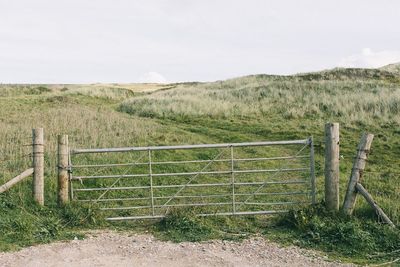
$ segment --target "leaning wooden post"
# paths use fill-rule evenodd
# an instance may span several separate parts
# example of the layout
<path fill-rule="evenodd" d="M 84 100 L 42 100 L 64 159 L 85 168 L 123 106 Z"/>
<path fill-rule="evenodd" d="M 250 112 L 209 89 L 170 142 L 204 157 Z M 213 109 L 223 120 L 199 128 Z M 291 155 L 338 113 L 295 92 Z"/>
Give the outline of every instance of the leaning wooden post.
<path fill-rule="evenodd" d="M 17 176 L 12 179 L 1 186 L 0 187 L 0 194 L 6 191 L 12 187 L 26 178 L 33 174 L 33 168 L 31 168 L 26 170 Z"/>
<path fill-rule="evenodd" d="M 325 126 L 325 203 L 327 210 L 332 211 L 339 211 L 339 123 L 327 123 Z"/>
<path fill-rule="evenodd" d="M 396 228 L 395 227 L 395 225 L 390 219 L 378 205 L 372 197 L 364 187 L 359 183 L 358 184 L 357 182 L 356 187 L 357 192 L 361 194 L 371 206 L 375 211 L 378 215 L 380 217 L 388 224 L 392 227 Z"/>
<path fill-rule="evenodd" d="M 357 191 L 356 187 L 357 183 L 359 183 L 363 173 L 368 155 L 374 135 L 366 133 L 364 133 L 360 141 L 357 151 L 357 155 L 354 162 L 351 175 L 346 193 L 345 199 L 343 205 L 343 213 L 350 216 L 353 212 L 355 206 L 357 195 Z"/>
<path fill-rule="evenodd" d="M 33 149 L 33 167 L 34 171 L 33 176 L 33 196 L 35 201 L 40 205 L 44 205 L 44 132 L 43 128 L 32 129 Z"/>
<path fill-rule="evenodd" d="M 58 138 L 58 201 L 59 205 L 63 205 L 67 203 L 68 203 L 69 199 L 68 172 L 69 156 L 68 135 L 59 135 Z"/>

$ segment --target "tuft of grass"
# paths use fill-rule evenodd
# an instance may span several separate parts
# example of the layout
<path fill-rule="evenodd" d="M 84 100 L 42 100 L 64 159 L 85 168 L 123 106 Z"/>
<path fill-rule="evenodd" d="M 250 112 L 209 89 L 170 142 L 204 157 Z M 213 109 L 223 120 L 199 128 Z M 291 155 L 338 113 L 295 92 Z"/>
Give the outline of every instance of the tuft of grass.
<path fill-rule="evenodd" d="M 383 225 L 366 218 L 361 218 L 344 216 L 338 213 L 330 213 L 325 210 L 323 203 L 318 205 L 309 207 L 299 210 L 292 210 L 287 214 L 280 216 L 277 220 L 277 226 L 282 229 L 286 229 L 291 232 L 289 239 L 294 240 L 296 245 L 309 248 L 317 248 L 333 254 L 356 259 L 362 262 L 378 262 L 383 260 L 387 260 L 400 255 L 400 230 Z"/>
<path fill-rule="evenodd" d="M 8 203 L 7 199 L 1 196 L 0 201 L 0 213 L 5 215 L 0 217 L 0 250 L 11 250 L 18 249 L 25 246 L 43 243 L 47 243 L 56 240 L 71 239 L 75 237 L 82 237 L 78 229 L 75 230 L 71 227 L 66 227 L 71 218 L 67 214 L 69 213 L 64 210 L 61 211 L 53 206 L 45 207 L 40 207 L 33 204 L 27 204 L 23 206 Z M 81 207 L 76 207 L 74 212 L 83 215 L 87 211 Z M 88 221 L 92 224 L 75 224 L 74 226 L 86 227 L 93 226 L 93 221 Z M 80 215 L 80 222 L 82 222 L 82 218 Z"/>
<path fill-rule="evenodd" d="M 214 216 L 200 217 L 196 214 L 202 213 L 200 208 L 176 208 L 170 210 L 166 217 L 161 220 L 154 225 L 154 234 L 163 239 L 167 240 L 171 240 L 175 242 L 181 242 L 185 241 L 194 242 L 215 239 L 234 240 L 239 241 L 252 235 L 262 232 L 270 218 L 263 216 L 237 216 Z"/>
<path fill-rule="evenodd" d="M 96 206 L 90 205 L 84 205 L 72 202 L 64 206 L 59 209 L 60 216 L 63 222 L 64 228 L 65 226 L 74 227 L 89 228 L 93 227 L 97 227 L 105 224 L 104 214 L 101 213 Z"/>
<path fill-rule="evenodd" d="M 156 228 L 159 232 L 161 237 L 177 242 L 188 241 L 193 242 L 206 240 L 218 237 L 218 234 L 212 226 L 208 223 L 206 219 L 201 218 L 196 215 L 195 209 L 172 209 L 167 215 L 167 216 L 160 221 Z"/>

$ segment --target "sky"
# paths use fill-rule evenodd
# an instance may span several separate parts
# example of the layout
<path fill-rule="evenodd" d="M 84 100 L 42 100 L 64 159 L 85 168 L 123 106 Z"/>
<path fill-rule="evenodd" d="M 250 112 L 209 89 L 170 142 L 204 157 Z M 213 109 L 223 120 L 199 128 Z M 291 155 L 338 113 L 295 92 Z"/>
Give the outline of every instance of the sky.
<path fill-rule="evenodd" d="M 400 0 L 283 0 L 277 1 L 255 0 L 70 0 L 0 0 L 0 83 L 41 83 L 150 82 L 211 81 L 252 74 L 291 74 L 340 67 L 362 67 L 373 68 L 400 61 Z"/>

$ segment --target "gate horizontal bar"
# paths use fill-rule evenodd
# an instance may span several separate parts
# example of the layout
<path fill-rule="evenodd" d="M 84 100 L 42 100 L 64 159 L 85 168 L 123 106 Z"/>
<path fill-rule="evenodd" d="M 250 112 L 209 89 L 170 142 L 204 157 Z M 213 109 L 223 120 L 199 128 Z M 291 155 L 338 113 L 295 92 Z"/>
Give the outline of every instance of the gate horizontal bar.
<path fill-rule="evenodd" d="M 215 213 L 205 214 L 199 214 L 198 216 L 202 217 L 211 216 L 221 216 L 240 215 L 264 215 L 273 214 L 286 213 L 289 211 L 287 210 L 272 210 L 270 211 L 256 211 L 238 212 L 234 212 L 236 213 L 230 212 Z"/>
<path fill-rule="evenodd" d="M 247 196 L 254 195 L 258 196 L 279 195 L 308 195 L 312 192 L 307 192 L 300 191 L 296 192 L 281 192 L 259 193 L 235 193 L 235 196 Z M 150 200 L 152 198 L 148 197 L 139 197 L 135 198 L 123 198 L 101 199 L 78 199 L 74 201 L 83 202 L 101 202 L 124 201 L 146 200 Z M 212 198 L 229 197 L 233 196 L 230 194 L 214 194 L 210 195 L 181 195 L 175 196 L 173 197 L 179 199 L 192 198 Z M 168 199 L 174 196 L 155 196 L 154 199 Z"/>
<path fill-rule="evenodd" d="M 186 207 L 207 206 L 217 206 L 232 205 L 232 202 L 219 202 L 215 203 L 184 203 L 180 204 L 160 205 L 154 205 L 154 208 L 178 207 Z M 292 205 L 309 203 L 310 202 L 301 201 L 297 202 L 272 202 L 262 203 L 236 202 L 236 204 L 241 205 L 241 204 L 250 205 L 266 205 L 270 206 L 279 205 Z M 100 208 L 100 210 L 118 210 L 149 209 L 153 207 L 151 206 L 129 206 L 125 207 L 110 207 Z"/>
<path fill-rule="evenodd" d="M 107 221 L 115 221 L 132 220 L 151 219 L 161 219 L 167 216 L 163 215 L 155 215 L 153 216 L 140 216 L 122 217 L 114 217 L 106 218 Z"/>
<path fill-rule="evenodd" d="M 117 201 L 123 201 L 142 200 L 149 200 L 152 198 L 148 197 L 144 197 L 140 198 L 124 198 L 104 199 L 97 200 L 93 199 L 88 199 L 78 200 L 76 201 L 85 202 L 98 202 Z M 181 196 L 176 196 L 173 198 L 206 198 L 219 197 L 223 197 L 232 196 L 229 194 L 223 194 L 219 195 L 195 195 L 191 196 L 187 195 Z M 153 197 L 153 199 L 168 199 L 172 197 L 172 196 L 162 196 L 158 197 Z"/>
<path fill-rule="evenodd" d="M 180 204 L 160 205 L 154 205 L 154 208 L 177 207 L 185 207 L 204 206 L 217 206 L 228 205 L 232 205 L 232 203 L 230 202 L 221 202 L 219 203 L 190 203 Z M 147 209 L 152 207 L 150 206 L 136 206 L 132 207 L 128 206 L 130 207 L 114 207 L 104 208 L 100 208 L 100 210 L 122 210 L 141 209 Z"/>
<path fill-rule="evenodd" d="M 87 165 L 72 165 L 68 167 L 79 168 L 84 168 L 107 167 L 117 167 L 136 166 L 147 165 L 150 163 L 146 162 L 141 162 L 137 163 L 121 163 L 109 164 Z M 152 165 L 175 164 L 199 163 L 220 162 L 229 162 L 233 161 L 230 159 L 217 159 L 213 160 L 212 159 L 208 160 L 198 160 L 176 161 L 170 161 L 152 162 Z M 234 162 L 251 161 L 257 161 L 280 160 L 290 159 L 303 158 L 309 158 L 309 155 L 304 155 L 299 156 L 276 157 L 272 157 L 248 158 L 241 158 L 233 159 Z"/>
<path fill-rule="evenodd" d="M 285 210 L 272 210 L 270 211 L 260 211 L 240 212 L 234 212 L 236 213 L 230 212 L 213 213 L 205 214 L 198 214 L 197 216 L 203 217 L 206 216 L 221 216 L 242 215 L 266 215 L 273 214 L 286 213 L 289 211 Z M 106 220 L 111 221 L 135 220 L 146 219 L 161 219 L 167 216 L 165 215 L 156 215 L 154 216 L 139 216 L 119 217 L 114 217 L 106 218 Z"/>
<path fill-rule="evenodd" d="M 247 196 L 251 195 L 258 196 L 277 195 L 306 195 L 310 194 L 310 192 L 298 191 L 294 192 L 277 192 L 259 193 L 235 193 L 235 196 Z"/>
<path fill-rule="evenodd" d="M 154 185 L 153 188 L 159 188 L 157 189 L 167 188 L 186 187 L 204 187 L 225 186 L 231 186 L 234 184 L 230 183 L 216 183 L 212 184 L 190 184 L 184 185 L 186 184 L 174 185 Z M 287 181 L 282 181 L 260 182 L 248 182 L 236 183 L 233 185 L 256 185 L 277 184 L 303 184 L 308 182 L 305 180 L 289 180 Z M 97 188 L 88 188 L 74 189 L 74 191 L 95 191 L 116 190 L 125 190 L 144 189 L 148 189 L 151 187 L 149 186 L 137 186 L 135 187 L 113 187 L 109 188 L 105 187 Z"/>
<path fill-rule="evenodd" d="M 103 202 L 120 201 L 127 201 L 144 200 L 149 200 L 152 198 L 148 197 L 139 197 L 135 198 L 123 198 L 105 199 L 77 199 L 73 201 L 82 202 Z"/>
<path fill-rule="evenodd" d="M 280 141 L 253 142 L 235 143 L 213 144 L 186 145 L 168 146 L 160 146 L 138 147 L 131 147 L 111 148 L 89 149 L 76 149 L 69 151 L 73 154 L 92 153 L 124 152 L 137 151 L 141 151 L 172 150 L 190 149 L 207 148 L 223 148 L 234 147 L 257 146 L 261 146 L 284 145 L 307 144 L 311 141 L 308 139 L 304 139 L 302 140 Z"/>
<path fill-rule="evenodd" d="M 286 169 L 270 169 L 248 170 L 243 170 L 227 171 L 223 171 L 193 172 L 171 173 L 152 173 L 152 177 L 174 176 L 199 175 L 210 175 L 221 174 L 244 173 L 257 173 L 276 172 L 280 172 L 303 171 L 309 171 L 309 168 L 288 168 Z M 145 177 L 149 177 L 149 174 L 131 174 L 129 175 L 111 175 L 89 176 L 74 176 L 71 180 L 93 179 L 112 178 L 124 178 Z"/>
<path fill-rule="evenodd" d="M 297 202 L 270 202 L 264 203 L 260 202 L 237 202 L 237 204 L 242 205 L 240 204 L 249 205 L 266 205 L 270 206 L 277 205 L 289 205 L 304 204 L 308 204 L 311 202 L 307 201 L 299 201 Z"/>

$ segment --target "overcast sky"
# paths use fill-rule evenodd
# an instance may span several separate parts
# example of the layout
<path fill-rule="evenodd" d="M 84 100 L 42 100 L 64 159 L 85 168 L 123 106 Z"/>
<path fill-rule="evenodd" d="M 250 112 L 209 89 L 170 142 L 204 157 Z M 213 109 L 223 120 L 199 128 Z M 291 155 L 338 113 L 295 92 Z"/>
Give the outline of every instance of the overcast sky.
<path fill-rule="evenodd" d="M 400 62 L 400 0 L 325 0 L 283 0 L 277 1 L 255 0 L 62 0 L 0 0 L 0 83 L 57 83 L 203 81 L 216 80 L 257 73 L 284 74 L 319 70 L 338 66 L 359 67 L 378 67 L 389 63 Z"/>

